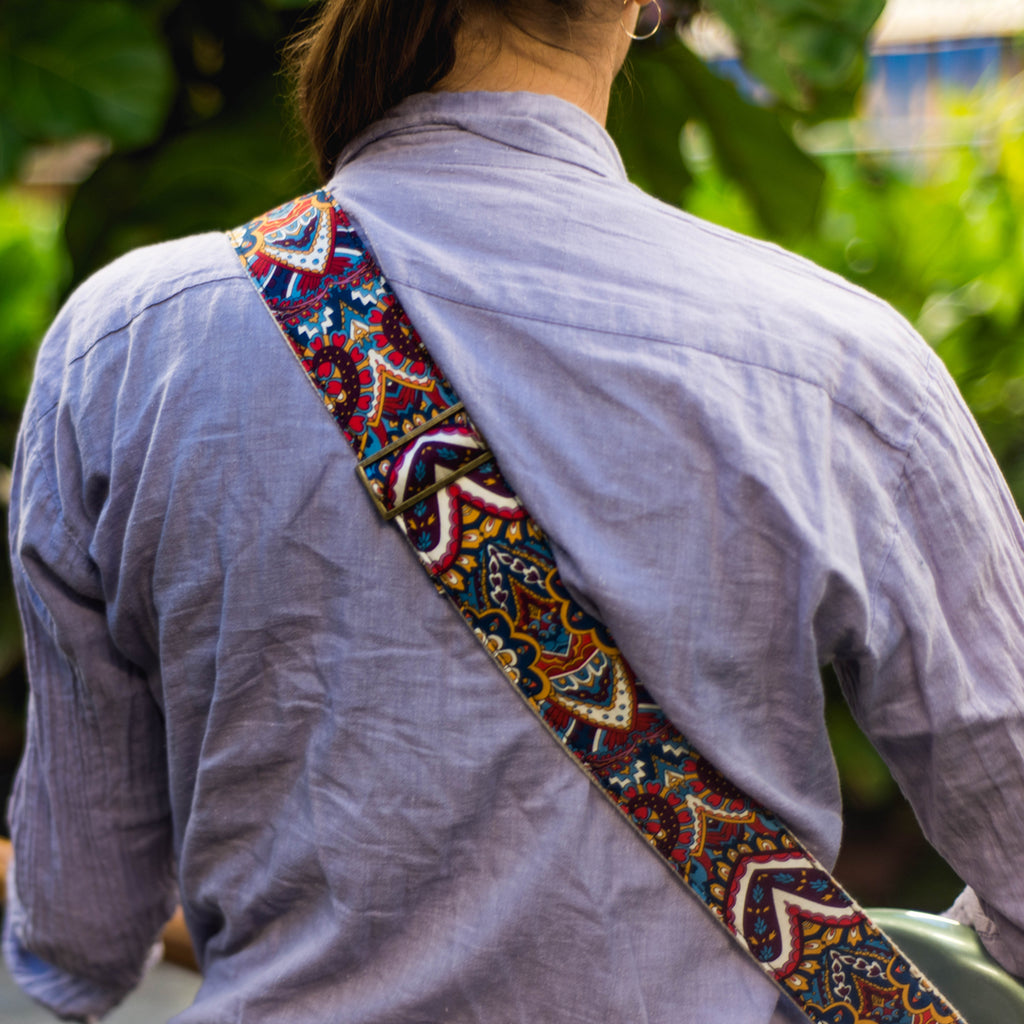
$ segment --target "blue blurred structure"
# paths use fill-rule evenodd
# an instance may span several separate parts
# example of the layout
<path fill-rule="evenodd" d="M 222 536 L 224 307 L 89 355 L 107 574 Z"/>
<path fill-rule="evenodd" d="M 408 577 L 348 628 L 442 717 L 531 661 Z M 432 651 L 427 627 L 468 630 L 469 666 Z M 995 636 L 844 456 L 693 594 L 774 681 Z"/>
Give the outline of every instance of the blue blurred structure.
<path fill-rule="evenodd" d="M 1022 63 L 1019 41 L 1024 28 L 1024 2 L 1000 0 L 890 0 L 876 37 L 866 88 L 863 119 L 876 146 L 896 152 L 920 150 L 943 145 L 950 139 L 952 125 L 948 102 L 949 94 L 979 97 L 1020 76 Z M 959 134 L 977 137 L 985 132 L 986 124 L 971 124 L 968 115 L 961 116 Z"/>
<path fill-rule="evenodd" d="M 910 154 L 946 145 L 956 136 L 984 134 L 985 124 L 971 122 L 970 116 L 951 119 L 948 101 L 949 94 L 980 95 L 1019 78 L 1024 83 L 1024 0 L 889 0 L 875 31 L 860 115 L 855 122 L 820 126 L 802 135 L 801 140 L 811 151 L 877 150 L 895 154 Z M 743 67 L 725 30 L 712 19 L 701 17 L 688 31 L 688 42 L 722 74 L 755 99 L 770 101 L 765 89 Z"/>
<path fill-rule="evenodd" d="M 897 116 L 909 116 L 920 103 L 927 104 L 928 96 L 937 88 L 952 87 L 964 92 L 995 83 L 1006 77 L 1015 64 L 1010 39 L 990 37 L 978 39 L 937 40 L 876 50 L 871 61 L 867 90 L 870 97 L 874 97 Z"/>

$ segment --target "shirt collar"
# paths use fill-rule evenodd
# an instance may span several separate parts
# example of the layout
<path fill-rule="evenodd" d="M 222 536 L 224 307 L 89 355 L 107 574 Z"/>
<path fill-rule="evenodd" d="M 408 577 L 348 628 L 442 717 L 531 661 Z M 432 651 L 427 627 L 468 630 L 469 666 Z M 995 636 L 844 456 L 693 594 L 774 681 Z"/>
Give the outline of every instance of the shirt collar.
<path fill-rule="evenodd" d="M 439 128 L 452 128 L 468 132 L 504 146 L 567 163 L 611 179 L 626 181 L 626 172 L 614 143 L 603 127 L 578 107 L 555 96 L 526 92 L 439 92 L 417 94 L 407 98 L 357 136 L 341 153 L 336 171 L 376 143 Z"/>

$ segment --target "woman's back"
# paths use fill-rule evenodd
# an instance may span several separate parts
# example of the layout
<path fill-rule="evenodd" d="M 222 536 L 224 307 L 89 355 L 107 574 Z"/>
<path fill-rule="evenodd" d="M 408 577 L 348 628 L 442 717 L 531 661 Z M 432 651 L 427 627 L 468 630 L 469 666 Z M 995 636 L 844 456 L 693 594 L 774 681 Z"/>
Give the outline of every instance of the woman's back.
<path fill-rule="evenodd" d="M 36 699 L 36 728 L 13 811 L 20 820 L 18 885 L 37 955 L 122 989 L 173 898 L 171 836 L 181 897 L 207 976 L 198 1001 L 179 1022 L 356 1020 L 360 1022 L 769 1021 L 777 994 L 526 713 L 458 617 L 429 584 L 398 532 L 380 521 L 355 476 L 352 458 L 222 236 L 207 236 L 136 253 L 94 278 L 68 307 L 45 345 L 25 428 L 13 517 L 32 668 L 68 680 L 69 700 Z M 518 92 L 416 95 L 349 147 L 329 188 L 366 239 L 431 353 L 448 374 L 517 491 L 552 540 L 563 578 L 611 629 L 634 668 L 682 731 L 735 782 L 779 813 L 825 862 L 837 852 L 841 809 L 823 718 L 818 664 L 835 658 L 852 699 L 947 858 L 985 891 L 1012 890 L 1020 816 L 993 807 L 984 759 L 995 757 L 1020 779 L 1015 666 L 1021 664 L 1019 523 L 985 451 L 936 358 L 887 307 L 787 254 L 712 228 L 652 201 L 628 185 L 610 140 L 589 116 L 556 98 Z M 962 814 L 984 803 L 992 828 L 966 842 Z M 982 583 L 998 573 L 1003 592 L 982 604 Z M 73 871 L 60 866 L 69 845 L 84 851 Z M 97 923 L 117 940 L 101 949 L 92 938 Z M 957 788 L 935 795 L 934 778 L 957 778 Z"/>

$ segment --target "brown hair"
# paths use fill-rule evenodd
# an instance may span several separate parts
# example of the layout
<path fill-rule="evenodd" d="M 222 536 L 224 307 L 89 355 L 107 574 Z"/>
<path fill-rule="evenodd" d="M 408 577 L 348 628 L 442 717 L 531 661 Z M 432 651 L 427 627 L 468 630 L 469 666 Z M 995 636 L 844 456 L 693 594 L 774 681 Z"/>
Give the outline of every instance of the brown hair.
<path fill-rule="evenodd" d="M 319 174 L 326 181 L 341 150 L 357 133 L 405 97 L 431 88 L 451 71 L 455 58 L 455 38 L 468 5 L 483 2 L 510 19 L 514 9 L 546 6 L 550 13 L 577 20 L 587 10 L 588 0 L 540 0 L 534 3 L 511 0 L 327 0 L 314 22 L 290 43 L 285 55 L 294 77 L 298 110 L 312 146 Z"/>

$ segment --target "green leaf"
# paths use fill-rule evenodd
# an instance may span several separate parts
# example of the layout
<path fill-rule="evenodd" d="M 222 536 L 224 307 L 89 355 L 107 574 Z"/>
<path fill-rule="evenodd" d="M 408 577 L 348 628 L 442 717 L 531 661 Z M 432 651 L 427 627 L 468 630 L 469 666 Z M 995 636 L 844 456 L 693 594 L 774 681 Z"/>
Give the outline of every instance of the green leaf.
<path fill-rule="evenodd" d="M 267 115 L 270 106 L 259 106 L 247 116 L 220 116 L 152 151 L 115 155 L 78 189 L 67 217 L 67 240 L 78 280 L 120 254 L 138 246 L 201 231 L 229 229 L 315 185 L 302 145 L 290 139 L 287 130 L 279 126 L 277 131 Z"/>
<path fill-rule="evenodd" d="M 55 311 L 58 292 L 65 267 L 61 232 L 63 211 L 59 203 L 8 190 L 0 190 L 0 279 L 12 285 L 0 290 L 0 463 L 8 456 L 2 446 L 8 443 L 28 390 L 37 346 Z"/>
<path fill-rule="evenodd" d="M 746 0 L 708 0 L 708 5 L 721 17 L 736 38 L 744 65 L 782 103 L 808 117 L 832 116 L 851 110 L 863 76 L 863 56 L 869 31 L 883 9 L 885 0 L 760 0 L 755 5 Z"/>
<path fill-rule="evenodd" d="M 628 75 L 621 78 L 613 95 L 608 126 L 616 142 L 632 180 L 644 190 L 673 205 L 681 205 L 692 180 L 680 147 L 680 134 L 686 120 L 695 113 L 671 66 L 663 61 L 641 54 L 631 62 Z"/>
<path fill-rule="evenodd" d="M 0 36 L 0 115 L 28 139 L 39 143 L 88 134 L 106 135 L 118 146 L 137 146 L 153 139 L 163 123 L 172 94 L 173 74 L 166 50 L 146 19 L 128 3 L 111 0 L 47 0 L 43 16 L 39 4 L 16 0 L 5 13 L 6 25 Z"/>
<path fill-rule="evenodd" d="M 666 46 L 636 57 L 633 72 L 636 82 L 634 104 L 615 127 L 617 139 L 625 140 L 624 153 L 631 175 L 646 188 L 655 185 L 657 194 L 669 201 L 678 202 L 679 192 L 689 181 L 688 173 L 677 168 L 683 159 L 678 152 L 670 155 L 661 151 L 665 138 L 677 141 L 685 120 L 705 125 L 718 166 L 742 188 L 766 230 L 786 239 L 808 231 L 815 224 L 824 178 L 824 170 L 795 144 L 779 113 L 749 103 L 732 83 L 716 75 L 678 40 Z"/>
<path fill-rule="evenodd" d="M 798 147 L 776 114 L 746 103 L 733 85 L 717 77 L 683 46 L 675 52 L 675 60 L 689 85 L 709 130 L 718 163 L 744 190 L 761 220 L 770 231 L 784 238 L 801 234 L 811 229 L 816 221 L 825 174 L 821 167 Z"/>
<path fill-rule="evenodd" d="M 10 180 L 16 172 L 25 149 L 25 138 L 3 114 L 0 108 L 0 181 Z"/>

